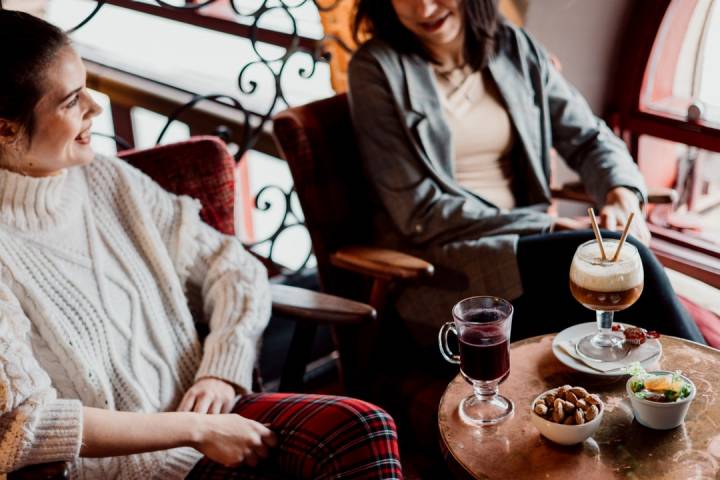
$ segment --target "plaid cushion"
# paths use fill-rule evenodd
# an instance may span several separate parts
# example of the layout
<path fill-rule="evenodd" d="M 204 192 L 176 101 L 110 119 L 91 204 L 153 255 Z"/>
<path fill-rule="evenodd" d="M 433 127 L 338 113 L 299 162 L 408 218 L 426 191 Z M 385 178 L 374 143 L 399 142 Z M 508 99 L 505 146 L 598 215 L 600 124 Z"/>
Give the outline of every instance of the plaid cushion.
<path fill-rule="evenodd" d="M 276 393 L 278 394 L 253 394 L 240 398 L 233 412 L 267 425 L 278 434 L 279 444 L 272 452 L 270 457 L 255 468 L 246 467 L 232 468 L 218 464 L 206 458 L 200 461 L 190 473 L 187 479 L 224 479 L 263 480 L 297 478 L 317 480 L 341 479 L 403 479 L 394 421 L 387 413 L 375 406 L 360 400 L 337 396 Z"/>
<path fill-rule="evenodd" d="M 155 147 L 144 150 L 132 150 L 119 153 L 118 156 L 147 174 L 165 189 L 173 193 L 191 196 L 199 200 L 203 207 L 200 214 L 204 221 L 223 233 L 231 235 L 235 234 L 234 217 L 235 185 L 234 172 L 235 162 L 222 141 L 215 137 L 207 136 L 197 136 L 187 141 Z"/>

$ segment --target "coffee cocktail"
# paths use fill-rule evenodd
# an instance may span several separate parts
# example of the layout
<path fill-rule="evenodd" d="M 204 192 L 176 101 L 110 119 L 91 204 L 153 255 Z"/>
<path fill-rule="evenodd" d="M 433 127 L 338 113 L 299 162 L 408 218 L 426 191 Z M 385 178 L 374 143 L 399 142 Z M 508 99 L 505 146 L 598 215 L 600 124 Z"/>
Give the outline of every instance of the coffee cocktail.
<path fill-rule="evenodd" d="M 608 258 L 604 259 L 598 244 L 594 239 L 579 246 L 572 261 L 570 272 L 570 290 L 575 299 L 587 308 L 596 311 L 598 332 L 582 339 L 577 345 L 577 352 L 591 359 L 605 361 L 616 361 L 625 357 L 629 349 L 622 339 L 614 334 L 611 330 L 614 312 L 626 309 L 635 303 L 640 296 L 643 289 L 644 276 L 641 259 L 636 248 L 631 244 L 626 243 L 622 248 L 617 258 L 613 261 L 619 242 L 615 240 L 603 240 L 603 246 Z"/>

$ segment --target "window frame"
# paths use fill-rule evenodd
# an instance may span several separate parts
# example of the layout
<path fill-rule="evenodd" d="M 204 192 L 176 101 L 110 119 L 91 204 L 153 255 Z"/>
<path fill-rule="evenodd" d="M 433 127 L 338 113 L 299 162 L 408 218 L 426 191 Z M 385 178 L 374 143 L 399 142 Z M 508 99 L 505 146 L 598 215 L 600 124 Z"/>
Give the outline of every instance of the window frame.
<path fill-rule="evenodd" d="M 702 119 L 695 121 L 643 106 L 644 91 L 648 81 L 647 72 L 659 36 L 665 33 L 675 38 L 686 31 L 698 0 L 654 0 L 652 9 L 644 2 L 636 2 L 630 13 L 629 22 L 620 44 L 625 46 L 618 60 L 617 69 L 623 81 L 617 83 L 609 101 L 606 118 L 613 129 L 627 143 L 633 158 L 638 159 L 639 138 L 644 135 L 680 143 L 720 153 L 720 125 Z M 720 245 L 660 226 L 651 225 L 653 238 L 652 248 L 663 264 L 720 288 Z M 676 42 L 670 52 L 664 52 L 661 62 L 655 66 L 654 75 L 671 76 L 664 82 L 672 81 L 681 51 L 681 42 Z M 663 23 L 669 14 L 671 26 L 663 31 Z"/>

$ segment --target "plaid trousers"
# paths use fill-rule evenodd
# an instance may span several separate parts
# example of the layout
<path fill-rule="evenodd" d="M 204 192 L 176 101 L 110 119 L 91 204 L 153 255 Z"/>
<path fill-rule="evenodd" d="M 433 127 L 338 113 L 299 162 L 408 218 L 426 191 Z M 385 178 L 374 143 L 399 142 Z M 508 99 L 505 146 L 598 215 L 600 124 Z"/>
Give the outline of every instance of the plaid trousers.
<path fill-rule="evenodd" d="M 261 393 L 243 396 L 235 406 L 233 412 L 265 424 L 278 434 L 279 445 L 272 450 L 269 458 L 264 460 L 256 467 L 241 466 L 236 468 L 226 467 L 206 458 L 202 459 L 189 474 L 187 479 L 209 480 L 220 479 L 255 480 L 306 479 L 318 480 L 341 479 L 403 479 L 394 420 L 382 409 L 366 402 L 345 397 L 321 395 L 272 393 Z"/>

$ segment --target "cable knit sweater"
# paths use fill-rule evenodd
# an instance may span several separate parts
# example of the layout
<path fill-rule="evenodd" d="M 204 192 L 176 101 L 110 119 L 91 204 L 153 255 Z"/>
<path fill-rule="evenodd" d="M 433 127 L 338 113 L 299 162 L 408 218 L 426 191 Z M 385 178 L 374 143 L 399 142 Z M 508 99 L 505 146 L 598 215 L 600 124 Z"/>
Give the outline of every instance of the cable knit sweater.
<path fill-rule="evenodd" d="M 90 165 L 68 169 L 55 177 L 31 178 L 0 169 L 0 473 L 34 463 L 71 459 L 74 478 L 169 479 L 184 478 L 202 455 L 190 447 L 137 455 L 100 459 L 78 458 L 82 437 L 82 406 L 141 412 L 173 411 L 195 379 L 206 376 L 220 377 L 249 391 L 258 340 L 270 316 L 270 297 L 265 269 L 232 237 L 222 235 L 199 220 L 199 204 L 190 198 L 171 195 L 137 170 L 118 159 L 99 157 Z M 211 332 L 201 348 L 185 292 L 201 292 L 205 317 Z"/>

